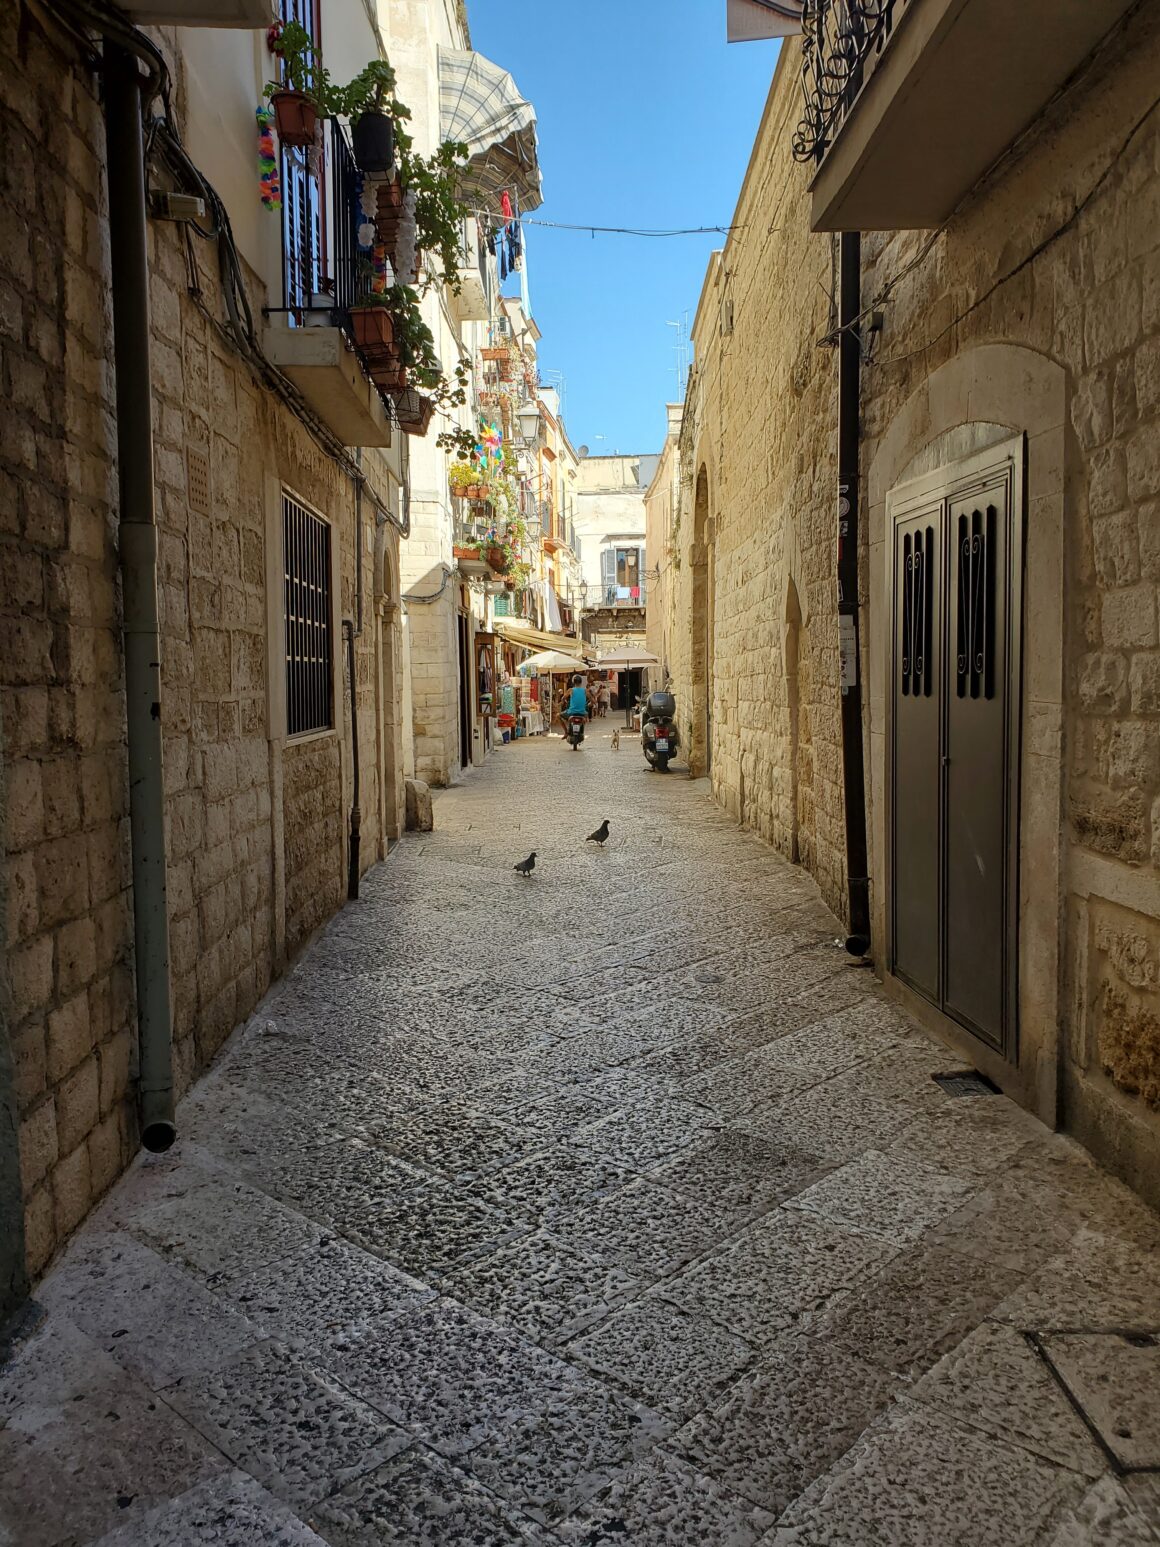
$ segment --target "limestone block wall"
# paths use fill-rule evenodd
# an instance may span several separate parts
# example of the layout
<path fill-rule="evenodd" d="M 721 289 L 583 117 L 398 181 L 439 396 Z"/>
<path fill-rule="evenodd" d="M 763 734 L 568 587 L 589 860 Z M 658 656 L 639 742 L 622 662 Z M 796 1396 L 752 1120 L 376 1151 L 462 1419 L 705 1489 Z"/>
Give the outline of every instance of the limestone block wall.
<path fill-rule="evenodd" d="M 817 342 L 831 328 L 832 258 L 830 238 L 810 235 L 805 180 L 790 156 L 790 138 L 799 109 L 797 75 L 783 67 L 775 79 L 733 223 L 740 227 L 711 264 L 693 331 L 696 362 L 680 444 L 681 500 L 664 594 L 675 691 L 697 772 L 708 764 L 715 795 L 734 816 L 812 870 L 832 908 L 845 912 L 844 833 L 835 600 L 834 513 L 836 497 L 835 358 Z M 706 703 L 709 745 L 700 744 Z"/>
<path fill-rule="evenodd" d="M 863 239 L 863 307 L 882 306 L 884 329 L 866 339 L 861 415 L 862 673 L 880 717 L 883 662 L 889 646 L 881 524 L 886 474 L 901 479 L 1023 430 L 1028 437 L 1020 905 L 1020 1013 L 1025 1055 L 1012 1087 L 1040 1113 L 1060 1120 L 1138 1187 L 1156 1197 L 1160 1164 L 1160 253 L 1160 17 L 1143 6 L 940 232 L 869 235 Z M 681 495 L 673 529 L 673 555 L 651 636 L 665 638 L 695 772 L 710 771 L 715 795 L 729 811 L 810 867 L 836 911 L 844 912 L 844 850 L 834 569 L 835 377 L 832 351 L 817 346 L 833 326 L 834 258 L 829 237 L 809 235 L 808 173 L 789 159 L 798 89 L 791 44 L 775 79 L 727 247 L 711 261 L 694 328 L 696 359 L 680 440 Z M 871 834 L 882 835 L 884 793 L 881 724 L 867 713 Z M 884 854 L 872 854 L 872 892 L 881 926 Z"/>
<path fill-rule="evenodd" d="M 0 418 L 0 696 L 6 815 L 3 854 L 7 897 L 2 1026 L 14 1055 L 28 1267 L 36 1275 L 136 1150 L 134 980 L 117 545 L 116 449 L 103 121 L 93 82 L 62 40 L 13 7 L 0 23 L 0 118 L 9 150 L 0 179 L 0 372 L 7 412 Z M 379 619 L 386 574 L 398 575 L 398 539 L 392 527 L 375 542 L 375 513 L 365 500 L 357 517 L 352 484 L 288 409 L 258 386 L 212 320 L 224 315 L 213 247 L 197 243 L 199 299 L 192 299 L 184 239 L 171 225 L 149 226 L 169 889 L 177 1088 L 183 1091 L 297 950 L 346 896 L 346 820 L 352 782 L 345 665 L 336 672 L 335 729 L 309 742 L 286 743 L 275 714 L 284 665 L 274 628 L 284 603 L 281 561 L 269 539 L 280 531 L 280 491 L 285 486 L 332 521 L 336 615 L 355 618 L 356 542 L 364 546 L 364 629 L 355 654 L 361 739 L 363 866 L 373 863 L 399 820 L 398 756 L 380 733 L 388 701 L 398 735 L 398 680 L 382 685 L 385 639 L 397 660 L 398 608 Z M 255 310 L 263 300 L 258 276 L 248 275 Z M 367 464 L 385 489 L 386 467 Z"/>
<path fill-rule="evenodd" d="M 1036 501 L 1061 500 L 1062 526 L 1055 555 L 1028 547 L 1025 631 L 1053 596 L 1062 598 L 1063 631 L 1024 661 L 1024 696 L 1035 711 L 1023 758 L 1057 759 L 1062 780 L 1060 876 L 1044 900 L 1066 978 L 1060 1067 L 1062 1120 L 1133 1181 L 1156 1195 L 1160 1165 L 1160 375 L 1160 120 L 1154 89 L 1160 70 L 1160 18 L 1146 6 L 935 240 L 926 258 L 893 290 L 863 383 L 864 469 L 901 410 L 932 380 L 925 438 L 947 423 L 995 420 L 1019 431 L 1019 373 L 993 367 L 954 405 L 934 400 L 936 372 L 995 344 L 1035 351 L 1063 372 L 1066 421 L 1056 443 L 1034 448 L 1027 492 L 1034 532 Z M 925 233 L 865 239 L 864 305 L 929 242 Z"/>

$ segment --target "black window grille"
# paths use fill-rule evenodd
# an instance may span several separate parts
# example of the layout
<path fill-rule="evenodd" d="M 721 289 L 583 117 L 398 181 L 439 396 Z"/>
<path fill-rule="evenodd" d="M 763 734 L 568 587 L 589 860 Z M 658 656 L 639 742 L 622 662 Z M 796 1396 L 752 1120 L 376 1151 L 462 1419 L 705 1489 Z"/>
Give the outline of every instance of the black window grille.
<path fill-rule="evenodd" d="M 330 531 L 328 523 L 311 512 L 288 494 L 283 494 L 283 529 L 288 733 L 293 736 L 332 728 L 333 700 Z"/>

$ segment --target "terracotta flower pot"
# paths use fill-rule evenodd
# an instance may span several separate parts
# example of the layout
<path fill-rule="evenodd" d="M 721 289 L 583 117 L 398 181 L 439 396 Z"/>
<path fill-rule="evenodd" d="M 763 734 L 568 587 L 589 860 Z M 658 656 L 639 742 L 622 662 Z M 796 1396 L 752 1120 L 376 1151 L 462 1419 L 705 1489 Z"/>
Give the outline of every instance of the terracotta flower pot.
<path fill-rule="evenodd" d="M 433 399 L 412 388 L 403 392 L 396 401 L 396 414 L 399 425 L 406 433 L 417 436 L 425 436 L 432 420 L 435 406 Z"/>
<path fill-rule="evenodd" d="M 275 124 L 280 141 L 285 147 L 307 147 L 314 143 L 318 117 L 318 109 L 314 100 L 302 92 L 294 90 L 281 90 L 273 94 L 270 100 L 275 117 Z"/>
<path fill-rule="evenodd" d="M 396 357 L 384 356 L 382 360 L 373 362 L 369 368 L 370 379 L 381 392 L 392 394 L 401 393 L 407 388 L 406 366 Z"/>
<path fill-rule="evenodd" d="M 354 343 L 362 350 L 369 353 L 392 349 L 394 344 L 394 328 L 391 314 L 385 307 L 375 306 L 355 307 L 350 314 Z"/>

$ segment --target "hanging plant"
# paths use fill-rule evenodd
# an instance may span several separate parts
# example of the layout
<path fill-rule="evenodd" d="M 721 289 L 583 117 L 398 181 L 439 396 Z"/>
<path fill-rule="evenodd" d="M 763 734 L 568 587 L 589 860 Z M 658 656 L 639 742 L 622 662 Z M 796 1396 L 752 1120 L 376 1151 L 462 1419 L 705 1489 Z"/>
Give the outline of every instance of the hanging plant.
<path fill-rule="evenodd" d="M 266 82 L 262 95 L 270 102 L 280 140 L 285 146 L 306 147 L 315 142 L 319 115 L 325 115 L 334 88 L 328 73 L 321 63 L 314 40 L 300 23 L 292 21 L 273 25 L 267 33 L 268 46 L 281 62 L 280 78 Z"/>
<path fill-rule="evenodd" d="M 393 114 L 386 104 L 393 102 L 396 80 L 395 73 L 387 60 L 372 60 L 347 86 L 336 92 L 330 111 L 350 119 L 353 152 L 358 165 L 366 174 L 388 175 L 395 169 L 395 131 Z"/>

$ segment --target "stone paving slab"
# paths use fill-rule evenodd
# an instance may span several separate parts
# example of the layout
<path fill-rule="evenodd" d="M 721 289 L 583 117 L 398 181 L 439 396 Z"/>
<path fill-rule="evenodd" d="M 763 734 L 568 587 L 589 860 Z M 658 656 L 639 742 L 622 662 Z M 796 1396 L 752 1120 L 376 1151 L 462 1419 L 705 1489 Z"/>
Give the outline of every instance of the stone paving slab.
<path fill-rule="evenodd" d="M 0 1372 L 0 1544 L 4 1547 L 551 1547 L 1160 1547 L 1157 1351 L 1160 1346 L 1160 1221 L 1139 1200 L 1000 1096 L 951 1099 L 931 1075 L 962 1067 L 850 962 L 811 880 L 715 809 L 701 785 L 647 775 L 634 757 L 610 758 L 598 730 L 578 757 L 551 738 L 513 745 L 436 802 L 437 832 L 404 840 L 270 995 L 179 1108 L 180 1140 L 168 1154 L 138 1159 L 37 1290 L 45 1320 Z M 599 854 L 583 838 L 607 814 L 614 840 Z M 541 861 L 526 883 L 509 868 L 534 845 Z"/>

